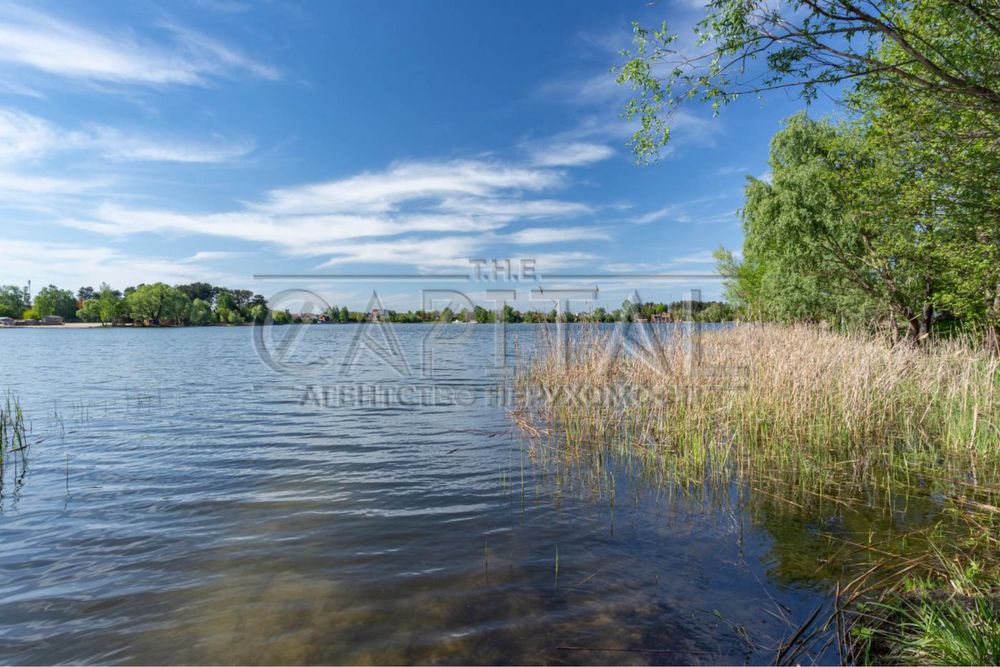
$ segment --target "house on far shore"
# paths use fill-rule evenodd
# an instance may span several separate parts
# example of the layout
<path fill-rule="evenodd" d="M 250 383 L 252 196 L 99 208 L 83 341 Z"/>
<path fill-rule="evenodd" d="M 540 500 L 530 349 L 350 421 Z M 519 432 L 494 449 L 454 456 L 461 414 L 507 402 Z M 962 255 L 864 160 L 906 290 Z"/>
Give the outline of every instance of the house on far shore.
<path fill-rule="evenodd" d="M 13 326 L 14 322 L 13 318 L 7 317 L 0 317 L 0 326 Z"/>
<path fill-rule="evenodd" d="M 64 319 L 62 316 L 54 315 L 45 315 L 40 322 L 40 324 L 45 325 L 64 325 Z"/>

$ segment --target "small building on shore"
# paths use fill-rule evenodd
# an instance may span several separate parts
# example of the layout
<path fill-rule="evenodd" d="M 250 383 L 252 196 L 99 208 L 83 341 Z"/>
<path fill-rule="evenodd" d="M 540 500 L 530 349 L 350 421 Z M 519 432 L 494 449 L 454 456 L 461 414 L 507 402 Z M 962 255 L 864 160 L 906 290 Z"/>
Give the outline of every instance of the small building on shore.
<path fill-rule="evenodd" d="M 13 326 L 14 322 L 13 318 L 7 317 L 0 317 L 0 326 Z"/>
<path fill-rule="evenodd" d="M 40 324 L 45 325 L 64 325 L 64 319 L 62 316 L 54 315 L 45 315 L 40 322 Z"/>

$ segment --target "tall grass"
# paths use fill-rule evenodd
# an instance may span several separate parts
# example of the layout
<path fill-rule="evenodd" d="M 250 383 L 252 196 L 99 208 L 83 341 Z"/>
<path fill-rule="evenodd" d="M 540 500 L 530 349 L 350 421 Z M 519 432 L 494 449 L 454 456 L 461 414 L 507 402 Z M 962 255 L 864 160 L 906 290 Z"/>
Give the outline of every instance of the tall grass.
<path fill-rule="evenodd" d="M 957 341 L 944 342 L 929 350 L 889 346 L 863 336 L 838 334 L 804 326 L 786 327 L 763 325 L 705 332 L 698 337 L 647 333 L 644 354 L 624 355 L 611 332 L 590 331 L 560 354 L 544 348 L 518 375 L 519 389 L 539 389 L 520 406 L 520 422 L 550 435 L 558 435 L 562 446 L 571 449 L 585 442 L 599 441 L 711 470 L 736 467 L 745 472 L 794 474 L 796 481 L 822 483 L 835 479 L 890 483 L 894 476 L 913 472 L 956 473 L 953 481 L 966 486 L 997 479 L 1000 467 L 1000 360 Z M 628 399 L 622 400 L 621 387 L 628 388 Z"/>
<path fill-rule="evenodd" d="M 627 458 L 642 475 L 666 482 L 666 486 L 729 503 L 734 487 L 750 517 L 816 516 L 881 512 L 884 534 L 869 534 L 863 544 L 830 542 L 823 554 L 830 576 L 839 580 L 833 614 L 817 614 L 778 660 L 799 661 L 808 642 L 828 641 L 834 633 L 846 661 L 983 661 L 995 647 L 997 589 L 975 587 L 941 564 L 954 564 L 965 573 L 973 562 L 993 583 L 1000 582 L 1000 545 L 991 535 L 1000 534 L 1000 360 L 961 340 L 942 341 L 925 349 L 894 347 L 875 339 L 804 326 L 750 325 L 692 334 L 690 329 L 642 327 L 624 337 L 632 353 L 623 353 L 622 336 L 606 330 L 585 330 L 566 349 L 549 340 L 518 369 L 517 387 L 521 401 L 513 415 L 536 451 L 556 456 L 574 470 L 589 468 L 596 483 L 613 483 L 606 456 Z M 913 510 L 925 527 L 916 533 L 899 530 L 898 514 Z M 883 642 L 863 642 L 850 629 L 876 629 Z M 932 593 L 916 599 L 903 593 L 916 580 Z M 965 581 L 962 594 L 942 593 Z"/>

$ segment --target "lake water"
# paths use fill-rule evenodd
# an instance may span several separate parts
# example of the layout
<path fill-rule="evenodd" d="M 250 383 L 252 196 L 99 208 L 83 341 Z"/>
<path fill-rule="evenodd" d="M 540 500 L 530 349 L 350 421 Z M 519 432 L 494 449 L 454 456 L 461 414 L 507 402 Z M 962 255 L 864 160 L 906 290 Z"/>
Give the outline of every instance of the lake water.
<path fill-rule="evenodd" d="M 15 390 L 32 423 L 26 474 L 8 459 L 0 519 L 0 663 L 734 663 L 771 661 L 777 643 L 829 595 L 830 580 L 809 575 L 817 568 L 815 537 L 825 518 L 783 524 L 743 510 L 737 501 L 708 503 L 671 493 L 613 468 L 613 495 L 585 483 L 586 475 L 539 464 L 529 456 L 504 407 L 486 398 L 496 381 L 483 371 L 496 363 L 493 326 L 482 326 L 434 350 L 433 378 L 420 378 L 427 325 L 392 326 L 405 367 L 395 369 L 362 345 L 348 371 L 334 362 L 310 376 L 276 372 L 256 353 L 251 328 L 0 330 L 0 389 Z M 357 339 L 357 325 L 283 327 L 297 345 L 287 360 L 343 360 Z M 537 329 L 511 326 L 508 348 L 527 350 Z M 406 386 L 405 401 L 381 400 L 353 392 Z M 447 387 L 458 400 L 441 399 L 413 400 L 429 387 Z"/>

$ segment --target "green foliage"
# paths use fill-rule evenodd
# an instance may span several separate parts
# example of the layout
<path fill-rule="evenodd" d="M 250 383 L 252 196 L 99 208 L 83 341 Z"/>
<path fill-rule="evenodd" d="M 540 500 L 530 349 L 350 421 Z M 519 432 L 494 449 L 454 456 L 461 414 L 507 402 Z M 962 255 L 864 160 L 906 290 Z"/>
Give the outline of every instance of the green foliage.
<path fill-rule="evenodd" d="M 51 315 L 56 315 L 68 319 L 75 318 L 77 309 L 77 302 L 73 293 L 68 290 L 60 289 L 53 285 L 41 288 L 34 300 L 33 309 L 39 318 Z"/>
<path fill-rule="evenodd" d="M 208 283 L 199 282 L 183 285 L 178 285 L 177 289 L 181 290 L 193 303 L 197 299 L 211 304 L 215 298 L 220 289 Z"/>
<path fill-rule="evenodd" d="M 250 306 L 250 319 L 256 324 L 262 324 L 266 321 L 269 311 L 266 305 L 258 303 Z"/>
<path fill-rule="evenodd" d="M 20 318 L 24 312 L 29 306 L 23 290 L 19 287 L 12 285 L 4 285 L 0 287 L 0 317 Z"/>
<path fill-rule="evenodd" d="M 897 646 L 894 651 L 894 661 L 902 664 L 991 665 L 1000 664 L 1000 610 L 987 591 L 982 591 L 982 596 L 971 599 L 963 599 L 960 595 L 945 602 L 929 600 L 913 603 L 899 604 L 898 611 L 902 618 Z"/>
<path fill-rule="evenodd" d="M 712 302 L 705 307 L 696 317 L 698 321 L 707 323 L 724 322 L 734 320 L 734 313 L 732 308 L 726 304 L 719 302 Z"/>
<path fill-rule="evenodd" d="M 96 292 L 90 288 L 81 288 L 80 293 L 90 294 L 90 298 L 86 299 L 76 314 L 79 319 L 86 322 L 92 322 L 111 323 L 121 316 L 123 307 L 121 296 L 117 291 L 113 290 L 106 283 L 102 283 L 100 290 Z M 85 293 L 85 289 L 90 291 Z"/>
<path fill-rule="evenodd" d="M 102 283 L 101 287 L 97 295 L 99 318 L 102 323 L 111 323 L 123 315 L 124 305 L 121 295 L 118 291 L 114 290 L 106 283 Z"/>
<path fill-rule="evenodd" d="M 911 340 L 930 334 L 936 318 L 954 319 L 1000 351 L 1000 20 L 995 0 L 919 1 L 794 0 L 776 5 L 762 0 L 713 0 L 695 31 L 701 53 L 681 53 L 665 23 L 656 29 L 634 25 L 635 52 L 624 52 L 617 82 L 633 87 L 634 94 L 624 107 L 625 118 L 641 120 L 631 145 L 639 161 L 651 160 L 668 140 L 671 115 L 688 99 L 711 104 L 716 111 L 741 96 L 784 89 L 796 91 L 808 102 L 825 86 L 835 86 L 849 110 L 850 123 L 815 123 L 802 115 L 792 118 L 771 144 L 772 181 L 750 181 L 743 216 L 747 237 L 741 262 L 722 251 L 717 257 L 731 300 L 750 316 L 787 320 L 827 320 L 870 326 L 876 323 L 893 333 L 901 325 Z"/>
<path fill-rule="evenodd" d="M 631 86 L 635 94 L 624 106 L 624 116 L 641 122 L 630 143 L 639 160 L 653 159 L 670 138 L 670 115 L 688 99 L 708 103 L 715 111 L 743 96 L 782 90 L 797 91 L 807 102 L 816 98 L 821 88 L 856 84 L 858 89 L 867 93 L 877 89 L 897 99 L 917 98 L 930 100 L 947 111 L 969 109 L 1000 116 L 1000 23 L 993 0 L 966 0 L 959 2 L 885 0 L 869 3 L 856 0 L 798 0 L 777 4 L 761 0 L 713 0 L 695 30 L 696 50 L 685 52 L 677 47 L 678 38 L 665 23 L 654 29 L 634 24 L 634 52 L 622 51 L 623 63 L 615 69 L 618 83 Z"/>
<path fill-rule="evenodd" d="M 100 317 L 99 304 L 97 300 L 92 298 L 84 302 L 82 307 L 76 312 L 76 317 L 84 322 L 100 322 Z"/>
<path fill-rule="evenodd" d="M 277 325 L 281 325 L 290 324 L 293 318 L 292 317 L 288 310 L 283 311 L 274 311 L 272 315 L 272 319 L 273 323 Z"/>
<path fill-rule="evenodd" d="M 150 285 L 140 285 L 125 298 L 127 309 L 132 318 L 158 326 L 162 320 L 168 320 L 172 323 L 177 324 L 186 321 L 190 304 L 186 295 L 180 290 L 162 283 L 157 283 Z"/>
<path fill-rule="evenodd" d="M 972 191 L 971 185 L 960 190 L 941 175 L 928 170 L 925 162 L 913 160 L 920 152 L 919 142 L 901 141 L 886 129 L 884 121 L 862 124 L 817 122 L 802 114 L 791 117 L 771 142 L 771 182 L 750 178 L 746 188 L 746 203 L 742 212 L 745 236 L 742 263 L 725 250 L 716 251 L 719 272 L 727 278 L 727 296 L 752 317 L 781 320 L 827 321 L 872 328 L 887 327 L 892 335 L 900 325 L 912 341 L 931 333 L 935 318 L 944 313 L 982 331 L 1000 326 L 1000 239 L 986 209 L 971 211 L 960 203 L 959 194 Z"/>
<path fill-rule="evenodd" d="M 211 304 L 197 297 L 191 304 L 189 319 L 191 324 L 197 326 L 204 326 L 213 324 L 216 320 L 211 308 Z"/>

